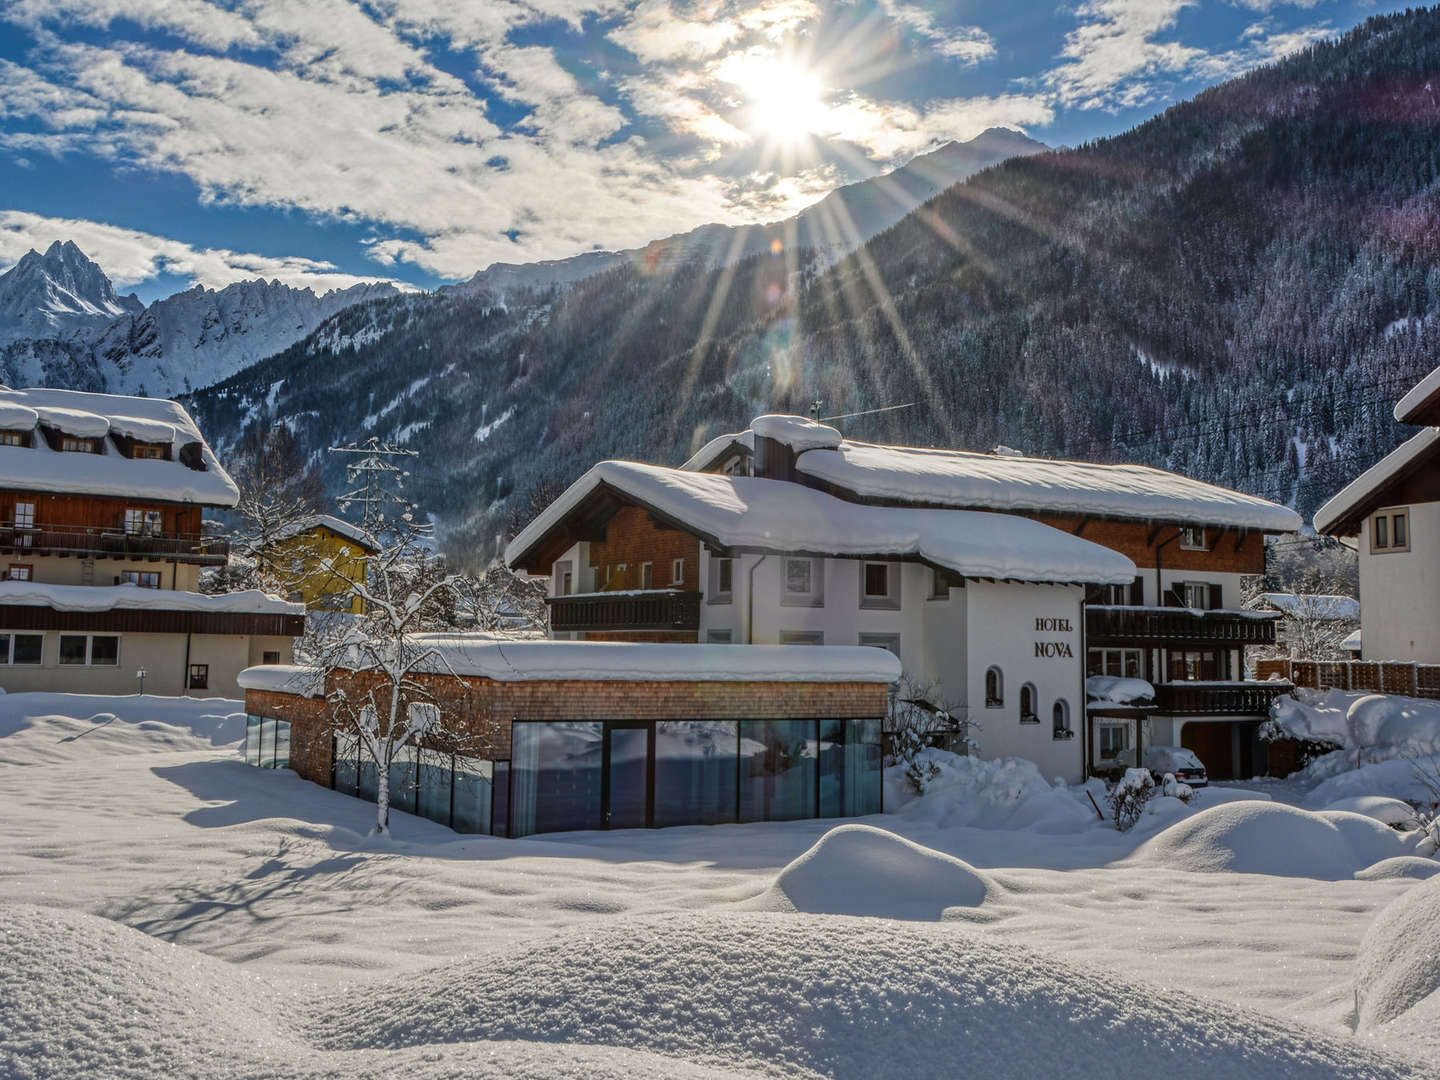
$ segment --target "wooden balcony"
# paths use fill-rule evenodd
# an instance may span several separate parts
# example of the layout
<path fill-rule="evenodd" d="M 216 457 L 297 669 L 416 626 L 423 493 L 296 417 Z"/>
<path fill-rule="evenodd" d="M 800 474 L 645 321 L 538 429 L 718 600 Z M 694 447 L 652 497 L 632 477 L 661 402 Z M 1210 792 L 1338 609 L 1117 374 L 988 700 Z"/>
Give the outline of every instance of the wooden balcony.
<path fill-rule="evenodd" d="M 646 590 L 548 597 L 551 630 L 555 632 L 590 631 L 698 631 L 700 622 L 700 592 L 680 590 Z"/>
<path fill-rule="evenodd" d="M 1087 644 L 1093 646 L 1116 645 L 1167 647 L 1194 644 L 1211 644 L 1226 648 L 1275 644 L 1278 612 L 1203 611 L 1175 608 L 1114 606 L 1086 606 Z"/>
<path fill-rule="evenodd" d="M 1272 702 L 1279 696 L 1294 691 L 1293 683 L 1278 681 L 1256 682 L 1185 682 L 1157 683 L 1155 712 L 1174 715 L 1267 716 Z"/>
<path fill-rule="evenodd" d="M 122 529 L 76 526 L 39 525 L 35 527 L 16 527 L 12 522 L 0 522 L 0 552 L 9 555 L 58 555 L 90 558 L 159 559 L 214 565 L 225 564 L 229 551 L 228 541 L 191 534 L 152 532 L 128 533 Z"/>

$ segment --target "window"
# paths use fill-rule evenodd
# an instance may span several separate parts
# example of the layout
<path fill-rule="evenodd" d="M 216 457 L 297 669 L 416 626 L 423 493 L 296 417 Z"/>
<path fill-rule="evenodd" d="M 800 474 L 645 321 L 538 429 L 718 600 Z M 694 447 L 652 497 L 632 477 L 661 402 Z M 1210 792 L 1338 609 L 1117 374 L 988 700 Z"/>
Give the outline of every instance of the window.
<path fill-rule="evenodd" d="M 991 666 L 985 673 L 985 704 L 987 708 L 1002 708 L 1004 703 L 1003 694 L 1003 675 L 1000 668 Z"/>
<path fill-rule="evenodd" d="M 148 459 L 163 460 L 167 458 L 167 451 L 165 446 L 158 444 L 136 443 L 132 449 L 132 457 L 136 459 Z"/>
<path fill-rule="evenodd" d="M 9 662 L 16 666 L 38 666 L 42 663 L 43 643 L 43 634 L 15 634 L 10 636 L 10 651 Z"/>
<path fill-rule="evenodd" d="M 1129 586 L 1110 584 L 1095 587 L 1088 602 L 1099 606 L 1125 606 L 1128 602 Z"/>
<path fill-rule="evenodd" d="M 280 652 L 275 650 L 262 651 L 262 663 L 267 665 L 280 664 Z"/>
<path fill-rule="evenodd" d="M 1196 610 L 1204 610 L 1210 607 L 1210 584 L 1202 582 L 1186 582 L 1179 587 L 1184 607 Z"/>
<path fill-rule="evenodd" d="M 1371 552 L 1393 552 L 1408 551 L 1410 547 L 1408 523 L 1408 509 L 1381 511 L 1374 516 L 1372 528 Z"/>
<path fill-rule="evenodd" d="M 783 587 L 782 604 L 792 606 L 823 606 L 823 562 L 817 559 L 788 557 L 782 560 Z"/>
<path fill-rule="evenodd" d="M 25 564 L 9 564 L 7 578 L 14 581 L 29 581 L 33 580 L 33 566 Z"/>
<path fill-rule="evenodd" d="M 898 659 L 901 655 L 901 638 L 900 634 L 875 633 L 863 633 L 858 636 L 858 645 L 882 648 L 893 653 Z"/>
<path fill-rule="evenodd" d="M 1168 650 L 1167 678 L 1172 681 L 1213 681 L 1228 677 L 1222 665 L 1223 653 L 1215 650 Z"/>
<path fill-rule="evenodd" d="M 685 561 L 682 557 L 672 560 L 672 566 L 671 581 L 672 585 L 683 585 L 685 578 Z"/>
<path fill-rule="evenodd" d="M 709 589 L 708 602 L 716 604 L 727 604 L 733 601 L 733 560 L 729 558 L 712 557 L 709 561 Z"/>
<path fill-rule="evenodd" d="M 27 432 L 22 431 L 10 430 L 0 431 L 0 446 L 9 446 L 26 447 L 29 445 Z"/>
<path fill-rule="evenodd" d="M 190 664 L 189 669 L 187 687 L 191 689 L 208 689 L 208 664 Z"/>
<path fill-rule="evenodd" d="M 1090 648 L 1087 655 L 1087 675 L 1105 675 L 1129 678 L 1143 678 L 1143 653 L 1141 649 L 1101 648 Z"/>
<path fill-rule="evenodd" d="M 92 635 L 90 641 L 90 656 L 89 663 L 93 666 L 118 666 L 119 635 Z"/>
<path fill-rule="evenodd" d="M 949 599 L 950 589 L 963 587 L 963 579 L 947 571 L 939 569 L 931 569 L 931 584 L 930 599 Z"/>
<path fill-rule="evenodd" d="M 1181 528 L 1179 545 L 1182 549 L 1203 551 L 1208 550 L 1206 543 L 1206 531 L 1203 527 L 1193 526 L 1186 526 Z"/>
<path fill-rule="evenodd" d="M 35 525 L 35 504 L 28 502 L 16 502 L 14 513 L 14 527 L 18 529 L 33 529 Z"/>
<path fill-rule="evenodd" d="M 96 439 L 65 436 L 61 438 L 61 452 L 89 453 L 93 454 L 100 452 Z"/>
<path fill-rule="evenodd" d="M 1027 724 L 1038 724 L 1040 720 L 1038 713 L 1037 693 L 1033 684 L 1027 683 L 1020 688 L 1020 722 Z"/>
<path fill-rule="evenodd" d="M 706 640 L 710 643 L 733 643 L 733 629 L 712 629 L 708 630 Z"/>
<path fill-rule="evenodd" d="M 121 584 L 134 584 L 144 588 L 160 589 L 161 585 L 160 580 L 160 573 L 155 571 L 124 571 L 121 575 Z"/>
<path fill-rule="evenodd" d="M 1129 723 L 1119 724 L 1103 724 L 1099 725 L 1099 755 L 1101 759 L 1112 760 L 1120 756 L 1129 746 Z"/>
<path fill-rule="evenodd" d="M 61 634 L 60 639 L 59 664 L 64 665 L 82 665 L 86 664 L 87 646 L 87 639 L 85 635 L 75 635 Z"/>
<path fill-rule="evenodd" d="M 898 609 L 900 605 L 900 565 L 884 562 L 862 562 L 861 567 L 861 608 L 874 608 Z"/>
<path fill-rule="evenodd" d="M 649 590 L 654 588 L 653 579 L 653 563 L 644 561 L 641 565 L 640 584 L 641 589 Z"/>
<path fill-rule="evenodd" d="M 1071 727 L 1070 712 L 1068 702 L 1064 699 L 1058 699 L 1055 703 L 1052 710 L 1053 728 L 1053 739 L 1068 739 L 1073 737 L 1073 731 Z"/>
<path fill-rule="evenodd" d="M 779 644 L 814 645 L 818 646 L 824 644 L 824 635 L 822 631 L 789 631 L 781 630 L 779 634 Z"/>
<path fill-rule="evenodd" d="M 244 755 L 246 763 L 260 768 L 277 769 L 289 767 L 290 723 L 280 720 L 251 714 L 247 716 L 245 751 Z M 345 790 L 340 761 L 339 741 L 337 737 L 336 775 L 335 784 L 338 789 Z"/>
<path fill-rule="evenodd" d="M 132 535 L 157 535 L 162 531 L 163 523 L 162 513 L 157 510 L 147 510 L 132 508 L 127 508 L 124 513 L 124 528 L 126 533 Z"/>

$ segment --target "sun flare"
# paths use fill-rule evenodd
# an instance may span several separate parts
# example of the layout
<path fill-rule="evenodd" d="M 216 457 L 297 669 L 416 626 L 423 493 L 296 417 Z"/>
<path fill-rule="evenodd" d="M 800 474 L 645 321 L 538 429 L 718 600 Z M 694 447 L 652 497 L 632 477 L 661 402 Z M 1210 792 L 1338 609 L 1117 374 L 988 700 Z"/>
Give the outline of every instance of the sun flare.
<path fill-rule="evenodd" d="M 782 143 L 792 143 L 824 130 L 828 109 L 824 101 L 826 90 L 819 76 L 802 64 L 784 57 L 751 54 L 736 58 L 722 73 L 725 79 L 735 85 L 746 102 L 744 127 L 753 135 Z"/>

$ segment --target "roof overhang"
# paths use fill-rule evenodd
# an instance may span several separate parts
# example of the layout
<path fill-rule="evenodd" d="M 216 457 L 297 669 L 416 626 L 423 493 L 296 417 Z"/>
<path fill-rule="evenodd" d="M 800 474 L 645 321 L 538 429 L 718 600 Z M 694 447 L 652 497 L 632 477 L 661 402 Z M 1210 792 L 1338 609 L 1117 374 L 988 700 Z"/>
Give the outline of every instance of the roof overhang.
<path fill-rule="evenodd" d="M 1440 487 L 1440 476 L 1436 476 L 1434 466 L 1440 453 L 1440 428 L 1427 428 L 1401 445 L 1359 476 L 1323 505 L 1315 514 L 1314 522 L 1317 532 L 1328 535 L 1357 536 L 1363 520 L 1376 510 L 1395 503 L 1413 501 L 1401 493 L 1414 479 L 1430 474 L 1436 487 Z"/>
<path fill-rule="evenodd" d="M 1433 370 L 1397 402 L 1394 408 L 1395 419 L 1400 423 L 1416 425 L 1440 425 L 1440 366 Z"/>

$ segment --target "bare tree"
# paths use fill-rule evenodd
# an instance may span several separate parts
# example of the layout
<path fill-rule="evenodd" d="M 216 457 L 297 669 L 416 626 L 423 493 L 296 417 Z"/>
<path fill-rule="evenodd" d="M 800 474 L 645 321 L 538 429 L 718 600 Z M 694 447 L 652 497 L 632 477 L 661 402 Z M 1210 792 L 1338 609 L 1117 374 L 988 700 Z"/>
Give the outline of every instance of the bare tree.
<path fill-rule="evenodd" d="M 938 683 L 920 680 L 903 671 L 901 677 L 891 692 L 885 726 L 887 748 L 887 764 L 909 763 L 919 750 L 941 739 L 968 752 L 972 745 L 972 738 L 976 726 L 969 716 L 968 709 L 947 699 Z"/>
<path fill-rule="evenodd" d="M 461 628 L 486 632 L 524 632 L 543 631 L 547 624 L 544 584 L 536 580 L 519 576 L 504 566 L 496 566 L 482 574 L 459 574 L 454 581 L 455 622 Z"/>
<path fill-rule="evenodd" d="M 297 539 L 321 509 L 324 489 L 318 470 L 307 462 L 293 434 L 285 426 L 252 427 L 239 446 L 230 468 L 241 496 L 233 512 L 236 523 L 230 533 L 232 557 L 225 573 L 214 577 L 211 585 L 219 591 L 240 588 L 258 588 L 286 596 L 307 573 L 297 565 L 313 570 L 314 560 L 306 557 L 303 542 Z"/>

